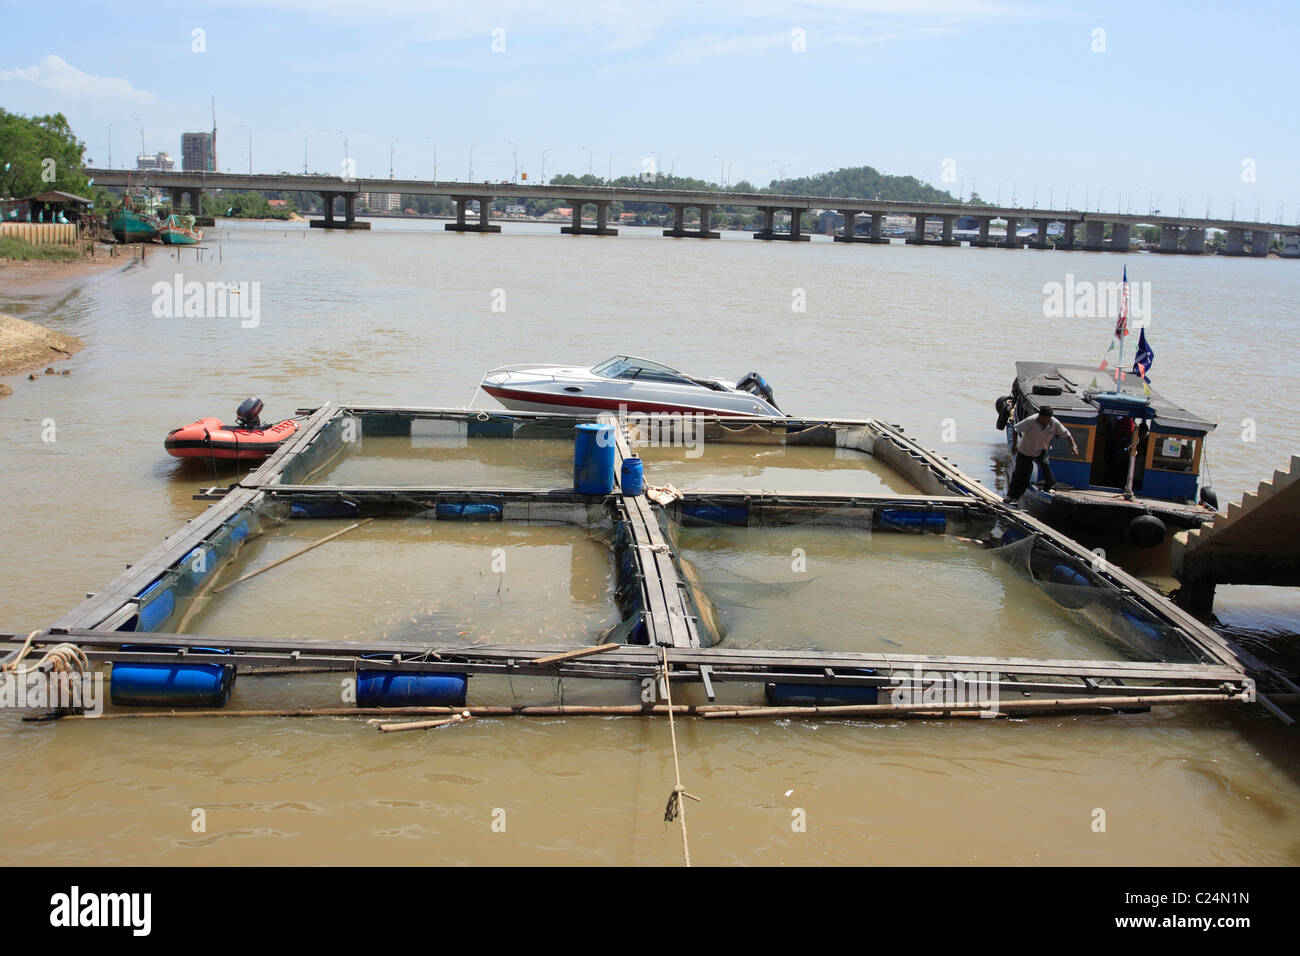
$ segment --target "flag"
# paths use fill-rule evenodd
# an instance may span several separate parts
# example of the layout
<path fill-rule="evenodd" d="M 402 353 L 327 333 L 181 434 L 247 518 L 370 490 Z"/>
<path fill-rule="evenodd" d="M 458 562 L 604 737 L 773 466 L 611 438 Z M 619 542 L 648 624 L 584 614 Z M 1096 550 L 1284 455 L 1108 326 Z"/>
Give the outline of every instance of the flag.
<path fill-rule="evenodd" d="M 1154 360 L 1154 353 L 1145 336 L 1145 330 L 1141 329 L 1137 352 L 1133 367 L 1133 372 L 1142 376 L 1145 382 L 1148 375 L 1149 370 Z"/>
<path fill-rule="evenodd" d="M 1124 269 L 1119 314 L 1115 330 L 1115 338 L 1120 340 L 1128 334 L 1127 322 L 1129 302 L 1129 289 L 1127 277 L 1127 269 L 1125 265 Z"/>
<path fill-rule="evenodd" d="M 1149 385 L 1148 372 L 1154 360 L 1154 351 L 1149 345 L 1145 337 L 1145 330 L 1141 329 L 1139 338 L 1138 349 L 1133 368 L 1133 372 L 1141 376 L 1145 394 L 1149 396 L 1151 392 Z"/>

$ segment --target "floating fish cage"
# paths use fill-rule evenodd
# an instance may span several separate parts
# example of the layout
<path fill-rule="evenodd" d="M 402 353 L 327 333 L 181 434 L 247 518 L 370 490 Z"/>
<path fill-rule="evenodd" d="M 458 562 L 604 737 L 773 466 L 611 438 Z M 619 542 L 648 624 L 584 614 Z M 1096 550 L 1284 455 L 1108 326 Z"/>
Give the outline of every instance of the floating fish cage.
<path fill-rule="evenodd" d="M 114 707 L 237 709 L 287 702 L 305 713 L 476 709 L 481 713 L 662 713 L 664 698 L 699 716 L 988 716 L 989 690 L 998 715 L 1065 709 L 1139 710 L 1158 704 L 1253 700 L 1254 684 L 1223 639 L 1146 585 L 1000 499 L 894 426 L 877 420 L 575 418 L 532 413 L 325 404 L 308 410 L 299 432 L 260 466 L 231 485 L 202 490 L 208 509 L 30 641 L 34 648 L 76 644 L 92 664 L 108 667 Z M 237 676 L 288 672 L 312 679 L 244 681 Z M 4 635 L 12 658 L 26 635 Z M 985 696 L 963 695 L 978 681 Z"/>

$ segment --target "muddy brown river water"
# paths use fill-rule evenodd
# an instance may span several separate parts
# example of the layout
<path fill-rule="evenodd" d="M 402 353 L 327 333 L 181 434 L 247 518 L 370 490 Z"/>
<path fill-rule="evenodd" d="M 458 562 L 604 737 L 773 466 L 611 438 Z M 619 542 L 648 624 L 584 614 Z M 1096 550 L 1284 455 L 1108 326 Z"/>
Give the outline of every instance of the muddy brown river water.
<path fill-rule="evenodd" d="M 210 475 L 165 456 L 164 433 L 205 414 L 230 417 L 243 396 L 260 394 L 272 419 L 323 401 L 493 407 L 474 387 L 487 367 L 518 361 L 595 362 L 618 351 L 648 356 L 697 374 L 764 374 L 782 407 L 797 414 L 883 417 L 995 488 L 1006 474 L 992 407 L 1021 359 L 1095 360 L 1105 352 L 1112 321 L 1044 317 L 1044 283 L 1116 280 L 1125 261 L 1132 281 L 1151 282 L 1152 377 L 1162 392 L 1221 424 L 1208 445 L 1212 479 L 1225 506 L 1300 449 L 1294 383 L 1300 375 L 1294 332 L 1300 265 L 1289 261 L 758 242 L 730 233 L 722 241 L 669 240 L 632 228 L 617 238 L 559 237 L 547 226 L 508 226 L 501 236 L 444 234 L 439 223 L 377 223 L 370 234 L 222 223 L 203 260 L 158 249 L 57 295 L 6 287 L 0 266 L 0 309 L 88 340 L 62 377 L 5 377 L 16 393 L 0 401 L 0 627 L 25 631 L 48 623 L 202 509 L 190 496 Z M 442 732 L 380 736 L 356 718 L 125 720 L 32 725 L 0 713 L 0 844 L 9 863 L 679 864 L 680 834 L 662 818 L 674 773 L 666 723 L 639 719 L 478 720 Z M 1300 864 L 1300 754 L 1296 734 L 1258 709 L 1202 707 L 1117 717 L 1079 716 L 990 721 L 684 722 L 678 725 L 683 781 L 703 802 L 690 806 L 691 854 L 697 864 Z M 401 628 L 404 635 L 581 644 L 616 622 L 607 544 L 599 528 L 513 528 L 396 521 L 371 525 L 240 587 L 240 598 L 195 611 L 190 631 L 340 636 Z M 683 528 L 680 539 L 739 645 L 879 650 L 900 639 L 920 651 L 1100 657 L 1093 639 L 984 556 L 941 540 Z M 908 490 L 893 473 L 819 449 L 722 449 L 695 459 L 646 452 L 647 478 L 675 483 L 835 491 Z M 568 449 L 541 442 L 518 458 L 452 447 L 440 458 L 438 481 L 505 485 L 568 482 Z M 259 283 L 258 319 L 157 317 L 154 285 L 183 280 Z M 1296 641 L 1300 601 L 1284 590 L 1222 588 L 1217 614 L 1254 645 Z M 394 440 L 366 440 L 365 454 L 341 461 L 329 481 L 424 481 L 427 457 Z M 239 707 L 318 702 L 336 692 L 338 675 L 240 678 Z M 332 521 L 263 535 L 239 559 L 258 565 L 329 531 Z M 785 565 L 794 547 L 808 550 L 810 583 L 797 585 Z M 549 682 L 534 681 L 511 692 L 553 700 Z M 489 571 L 494 547 L 512 556 L 504 579 Z M 1157 560 L 1142 558 L 1138 569 L 1168 587 Z M 192 832 L 193 809 L 207 810 L 207 832 Z M 806 832 L 791 830 L 794 810 L 806 811 Z M 1106 833 L 1092 830 L 1096 808 L 1106 810 Z"/>

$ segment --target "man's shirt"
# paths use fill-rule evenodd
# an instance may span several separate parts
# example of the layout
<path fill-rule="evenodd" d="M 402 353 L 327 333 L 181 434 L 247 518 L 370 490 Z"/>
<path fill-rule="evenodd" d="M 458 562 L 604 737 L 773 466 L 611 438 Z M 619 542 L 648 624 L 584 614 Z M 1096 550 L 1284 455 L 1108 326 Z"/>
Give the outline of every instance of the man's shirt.
<path fill-rule="evenodd" d="M 1049 448 L 1054 438 L 1058 436 L 1070 439 L 1070 433 L 1063 423 L 1053 417 L 1045 427 L 1038 422 L 1038 415 L 1033 415 L 1019 422 L 1013 427 L 1019 435 L 1018 453 L 1031 457 L 1036 457 Z"/>

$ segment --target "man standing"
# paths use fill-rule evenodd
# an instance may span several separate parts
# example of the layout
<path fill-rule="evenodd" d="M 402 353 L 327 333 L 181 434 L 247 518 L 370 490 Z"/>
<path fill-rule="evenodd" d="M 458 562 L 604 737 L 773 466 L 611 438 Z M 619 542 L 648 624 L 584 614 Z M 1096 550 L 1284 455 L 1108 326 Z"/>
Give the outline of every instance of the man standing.
<path fill-rule="evenodd" d="M 1015 504 L 1028 486 L 1034 463 L 1038 463 L 1044 491 L 1050 491 L 1055 484 L 1048 457 L 1048 451 L 1054 439 L 1059 436 L 1068 439 L 1075 457 L 1079 456 L 1077 445 L 1067 427 L 1054 417 L 1052 407 L 1044 405 L 1039 408 L 1036 416 L 1028 417 L 1014 425 L 1012 451 L 1015 456 L 1015 463 L 1008 494 L 1004 501 L 1010 504 Z"/>

